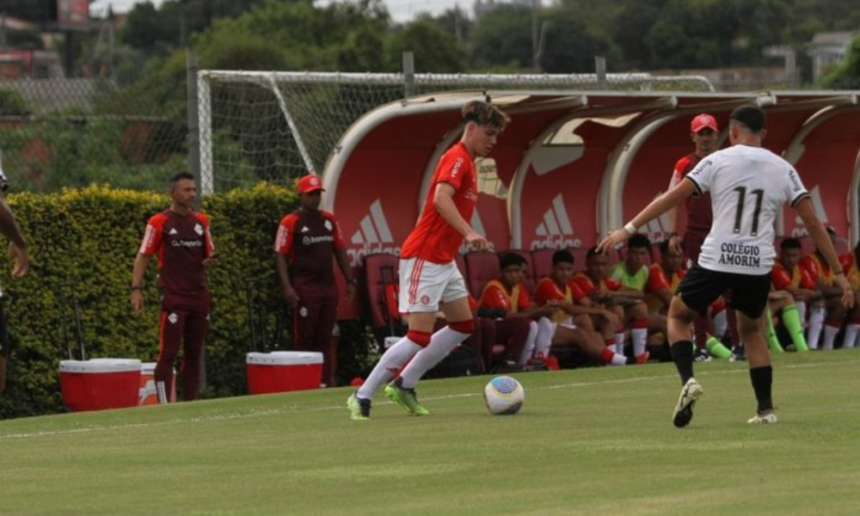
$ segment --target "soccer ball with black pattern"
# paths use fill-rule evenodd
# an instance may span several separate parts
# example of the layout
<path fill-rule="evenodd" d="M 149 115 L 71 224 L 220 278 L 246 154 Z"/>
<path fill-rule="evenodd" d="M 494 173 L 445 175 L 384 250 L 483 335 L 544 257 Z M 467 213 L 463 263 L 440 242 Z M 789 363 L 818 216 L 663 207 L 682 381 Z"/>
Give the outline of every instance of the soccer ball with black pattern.
<path fill-rule="evenodd" d="M 486 406 L 490 413 L 494 415 L 510 415 L 518 413 L 522 407 L 524 400 L 524 390 L 521 384 L 515 378 L 508 376 L 499 376 L 494 378 L 485 386 L 484 393 L 484 398 Z"/>

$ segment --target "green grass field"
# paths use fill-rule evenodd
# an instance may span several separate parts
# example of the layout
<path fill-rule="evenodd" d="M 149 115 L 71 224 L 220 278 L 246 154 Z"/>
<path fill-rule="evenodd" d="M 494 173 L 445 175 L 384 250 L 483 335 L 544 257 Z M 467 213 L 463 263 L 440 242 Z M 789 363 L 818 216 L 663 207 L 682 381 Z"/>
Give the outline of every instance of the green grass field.
<path fill-rule="evenodd" d="M 745 363 L 698 364 L 697 377 L 706 391 L 690 427 L 678 431 L 669 421 L 680 387 L 672 364 L 516 374 L 526 389 L 525 409 L 517 416 L 489 416 L 480 395 L 488 377 L 427 381 L 420 385 L 421 400 L 433 413 L 425 418 L 409 417 L 379 394 L 370 421 L 351 422 L 344 405 L 349 390 L 337 389 L 5 421 L 0 422 L 0 515 L 389 515 L 733 515 L 857 515 L 860 504 L 860 350 L 798 355 L 789 353 L 775 359 L 775 399 L 781 423 L 768 426 L 746 425 L 755 408 Z"/>

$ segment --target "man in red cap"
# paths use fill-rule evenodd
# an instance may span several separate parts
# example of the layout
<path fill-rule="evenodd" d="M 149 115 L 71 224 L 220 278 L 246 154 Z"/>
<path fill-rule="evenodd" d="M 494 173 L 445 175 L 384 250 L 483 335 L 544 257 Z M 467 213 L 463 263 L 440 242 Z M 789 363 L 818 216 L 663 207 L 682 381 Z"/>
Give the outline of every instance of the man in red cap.
<path fill-rule="evenodd" d="M 697 262 L 702 245 L 711 228 L 713 219 L 710 193 L 706 193 L 699 197 L 688 197 L 683 205 L 686 213 L 686 225 L 680 224 L 681 215 L 678 207 L 668 211 L 669 245 L 673 252 L 682 252 L 689 265 Z M 681 158 L 676 162 L 670 183 L 670 190 L 680 183 L 691 170 L 704 158 L 717 150 L 719 128 L 716 120 L 711 114 L 703 113 L 692 118 L 690 129 L 690 135 L 695 147 L 694 152 Z M 697 350 L 695 361 L 707 361 L 711 358 L 706 345 L 707 339 L 708 321 L 707 317 L 699 317 L 694 324 Z M 732 327 L 734 322 L 734 313 L 729 313 L 731 309 L 724 311 L 729 319 L 728 325 L 732 340 L 736 344 L 736 329 Z M 679 237 L 683 226 L 683 240 Z M 717 335 L 718 340 L 723 335 Z"/>
<path fill-rule="evenodd" d="M 330 386 L 335 385 L 337 351 L 332 343 L 332 331 L 336 322 L 338 295 L 331 258 L 334 254 L 347 282 L 346 289 L 347 299 L 351 300 L 355 294 L 357 281 L 353 277 L 339 225 L 333 214 L 319 209 L 323 189 L 319 176 L 307 175 L 298 180 L 298 191 L 300 198 L 300 208 L 284 217 L 280 223 L 275 241 L 276 265 L 284 298 L 292 309 L 295 321 L 293 338 L 295 350 L 320 351 L 324 354 L 323 381 Z"/>

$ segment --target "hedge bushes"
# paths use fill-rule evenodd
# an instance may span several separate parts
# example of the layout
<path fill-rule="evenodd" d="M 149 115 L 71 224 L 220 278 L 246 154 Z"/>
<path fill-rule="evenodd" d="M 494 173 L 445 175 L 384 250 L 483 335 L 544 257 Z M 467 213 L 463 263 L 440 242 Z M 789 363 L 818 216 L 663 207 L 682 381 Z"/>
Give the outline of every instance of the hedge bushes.
<path fill-rule="evenodd" d="M 129 290 L 132 266 L 147 219 L 170 204 L 165 195 L 92 186 L 81 190 L 67 190 L 59 194 L 19 193 L 8 199 L 31 245 L 33 268 L 27 277 L 12 282 L 8 257 L 0 258 L 0 278 L 6 289 L 12 351 L 6 392 L 0 400 L 0 417 L 35 415 L 63 411 L 58 380 L 58 362 L 70 355 L 79 358 L 72 296 L 78 300 L 83 340 L 88 357 L 137 357 L 144 361 L 154 361 L 158 351 L 157 319 L 158 309 L 154 260 L 147 277 L 144 313 L 136 317 L 130 311 Z M 209 280 L 213 298 L 212 318 L 206 349 L 207 388 L 203 396 L 230 396 L 246 393 L 245 353 L 251 350 L 250 313 L 274 348 L 276 315 L 283 310 L 272 251 L 274 235 L 280 218 L 297 206 L 294 192 L 263 183 L 250 190 L 238 190 L 205 198 L 202 209 L 210 217 L 213 237 L 219 256 L 218 266 L 210 271 Z M 342 325 L 340 381 L 366 371 L 373 343 L 361 322 Z"/>

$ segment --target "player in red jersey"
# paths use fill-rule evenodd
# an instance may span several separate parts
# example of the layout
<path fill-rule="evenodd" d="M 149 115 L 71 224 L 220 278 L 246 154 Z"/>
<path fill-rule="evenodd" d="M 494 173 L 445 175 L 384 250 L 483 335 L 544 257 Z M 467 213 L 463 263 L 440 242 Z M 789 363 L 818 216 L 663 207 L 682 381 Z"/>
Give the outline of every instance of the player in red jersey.
<path fill-rule="evenodd" d="M 422 375 L 440 361 L 474 331 L 475 323 L 468 302 L 468 294 L 464 280 L 455 263 L 455 256 L 464 240 L 474 249 L 483 250 L 488 246 L 485 237 L 476 232 L 469 224 L 477 201 L 478 191 L 474 158 L 487 156 L 495 145 L 499 135 L 509 123 L 509 117 L 498 108 L 480 101 L 471 101 L 462 108 L 464 131 L 460 141 L 443 154 L 435 170 L 430 191 L 417 224 L 402 246 L 399 266 L 400 282 L 399 311 L 404 313 L 408 324 L 408 334 L 387 350 L 359 390 L 350 396 L 347 403 L 353 420 L 361 420 L 369 417 L 372 398 L 379 387 L 399 374 L 398 378 L 384 390 L 386 395 L 413 415 L 425 415 L 429 412 L 418 403 L 414 388 Z M 448 322 L 447 326 L 432 334 L 436 311 L 441 308 Z"/>
<path fill-rule="evenodd" d="M 339 225 L 333 214 L 319 209 L 323 189 L 320 179 L 315 175 L 306 175 L 299 180 L 297 189 L 300 197 L 300 208 L 282 218 L 275 240 L 276 266 L 284 298 L 292 309 L 294 321 L 294 346 L 296 350 L 322 352 L 324 357 L 323 366 L 323 381 L 329 386 L 336 385 L 337 352 L 331 332 L 336 324 L 338 295 L 332 263 L 333 255 L 346 280 L 346 294 L 348 301 L 354 297 L 356 281 L 353 277 Z"/>
<path fill-rule="evenodd" d="M 572 280 L 591 301 L 595 306 L 605 310 L 603 314 L 591 316 L 594 326 L 598 328 L 603 336 L 606 344 L 620 354 L 625 354 L 625 306 L 641 301 L 627 297 L 622 291 L 620 282 L 609 276 L 610 266 L 608 256 L 598 252 L 595 245 L 586 252 L 586 266 L 585 270 L 577 272 Z"/>
<path fill-rule="evenodd" d="M 525 259 L 517 253 L 505 252 L 499 254 L 501 273 L 499 278 L 491 280 L 484 286 L 480 301 L 479 316 L 484 314 L 494 317 L 497 329 L 501 329 L 502 337 L 511 332 L 507 328 L 513 322 L 519 320 L 528 320 L 529 330 L 519 349 L 519 356 L 511 356 L 517 350 L 515 346 L 508 350 L 509 358 L 521 366 L 526 366 L 536 353 L 548 355 L 552 334 L 547 316 L 556 310 L 552 307 L 537 307 L 532 301 L 522 282 L 524 274 Z M 539 321 L 546 321 L 546 325 L 539 325 Z M 537 348 L 537 341 L 541 341 L 541 347 Z"/>
<path fill-rule="evenodd" d="M 841 290 L 835 280 L 836 276 L 821 251 L 817 247 L 815 253 L 804 256 L 799 263 L 800 267 L 806 271 L 812 277 L 817 289 L 821 292 L 824 302 L 824 307 L 812 308 L 810 315 L 810 320 L 807 343 L 810 349 L 818 349 L 821 333 L 821 325 L 823 321 L 823 339 L 820 346 L 822 350 L 832 350 L 842 322 L 849 310 L 841 301 Z M 837 235 L 832 227 L 827 227 L 827 232 L 831 239 L 831 243 L 835 243 Z"/>
<path fill-rule="evenodd" d="M 591 316 L 604 317 L 613 322 L 612 314 L 602 307 L 593 305 L 589 298 L 573 280 L 574 274 L 574 257 L 568 250 L 558 250 L 553 255 L 553 269 L 551 275 L 540 280 L 535 291 L 535 305 L 542 307 L 550 306 L 555 308 L 554 313 L 547 316 L 551 324 L 551 345 L 556 346 L 565 346 L 576 347 L 588 356 L 609 365 L 622 365 L 647 362 L 650 354 L 645 350 L 634 358 L 627 358 L 621 353 L 617 353 L 610 347 L 615 341 L 609 342 L 594 329 Z"/>
<path fill-rule="evenodd" d="M 146 269 L 152 256 L 157 254 L 159 287 L 162 293 L 160 323 L 160 350 L 154 374 L 159 401 L 165 404 L 173 383 L 173 368 L 180 346 L 184 348 L 181 371 L 183 379 L 183 398 L 187 401 L 196 399 L 198 394 L 202 353 L 209 322 L 210 296 L 206 280 L 206 267 L 214 263 L 214 246 L 209 229 L 207 216 L 193 210 L 197 192 L 194 176 L 187 172 L 179 172 L 169 178 L 171 201 L 170 208 L 150 218 L 139 252 L 134 263 L 131 298 L 132 308 L 137 315 L 143 309 L 143 291 Z"/>
<path fill-rule="evenodd" d="M 649 267 L 649 274 L 645 289 L 645 300 L 649 307 L 649 311 L 667 314 L 671 300 L 686 272 L 683 266 L 683 254 L 676 249 L 671 248 L 667 239 L 660 243 L 661 262 L 653 264 Z M 719 314 L 725 312 L 725 302 L 721 297 L 709 307 L 709 312 L 714 322 L 715 329 L 710 335 L 722 335 L 726 329 L 724 323 L 720 328 L 716 328 L 718 319 L 725 321 L 725 317 L 719 318 Z M 731 351 L 722 344 L 719 339 L 712 336 L 707 336 L 707 349 L 710 355 L 727 359 L 731 357 Z"/>
<path fill-rule="evenodd" d="M 690 197 L 685 200 L 683 215 L 679 208 L 673 208 L 668 211 L 668 226 L 670 247 L 684 254 L 689 264 L 697 263 L 701 247 L 712 225 L 713 218 L 710 192 L 699 196 Z M 718 149 L 718 125 L 716 119 L 710 114 L 704 113 L 692 118 L 690 135 L 695 147 L 694 152 L 679 159 L 676 163 L 669 186 L 670 190 L 682 181 L 686 176 L 702 159 Z M 708 318 L 700 315 L 694 323 L 695 343 L 698 350 L 694 360 L 701 362 L 708 360 L 707 342 Z M 727 307 L 728 327 L 732 343 L 739 358 L 744 353 L 739 349 L 740 339 L 737 332 L 736 317 L 733 309 Z M 680 224 L 684 213 L 686 217 L 686 225 Z M 683 226 L 683 241 L 678 234 Z"/>
<path fill-rule="evenodd" d="M 854 308 L 850 314 L 846 325 L 843 343 L 843 348 L 847 349 L 857 347 L 857 336 L 860 332 L 860 305 L 860 269 L 858 269 L 858 257 L 860 257 L 860 241 L 850 253 L 840 256 L 840 262 L 846 272 L 847 277 L 855 295 L 855 304 Z"/>

